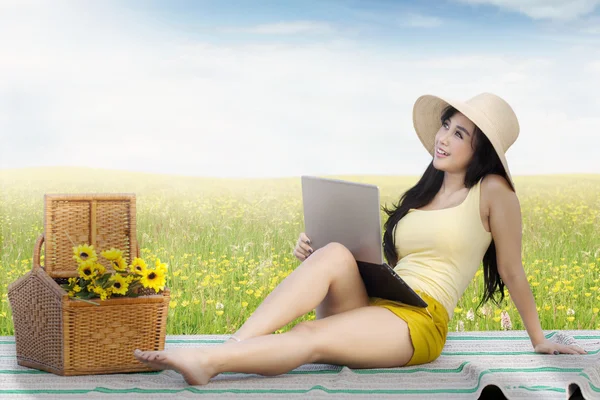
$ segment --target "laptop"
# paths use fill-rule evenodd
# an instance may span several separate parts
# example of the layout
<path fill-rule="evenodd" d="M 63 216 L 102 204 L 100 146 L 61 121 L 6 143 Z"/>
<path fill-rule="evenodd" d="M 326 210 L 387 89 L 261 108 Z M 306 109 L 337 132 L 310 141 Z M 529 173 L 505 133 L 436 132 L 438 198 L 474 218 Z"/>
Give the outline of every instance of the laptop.
<path fill-rule="evenodd" d="M 314 251 L 332 242 L 339 242 L 350 250 L 357 262 L 359 270 L 369 296 L 392 300 L 419 307 L 427 307 L 427 303 L 384 261 L 383 254 L 379 188 L 375 185 L 311 176 L 301 176 L 305 232 L 310 241 Z"/>

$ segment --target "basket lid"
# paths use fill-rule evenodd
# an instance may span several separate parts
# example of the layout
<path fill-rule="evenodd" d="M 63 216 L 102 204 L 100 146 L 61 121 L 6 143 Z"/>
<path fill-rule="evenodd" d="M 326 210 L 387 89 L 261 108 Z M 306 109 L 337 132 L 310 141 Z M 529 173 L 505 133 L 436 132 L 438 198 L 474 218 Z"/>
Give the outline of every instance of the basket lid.
<path fill-rule="evenodd" d="M 93 245 L 98 255 L 98 261 L 105 266 L 107 270 L 113 271 L 110 263 L 99 254 L 103 251 L 112 248 L 116 248 L 123 251 L 123 258 L 131 264 L 131 256 L 137 256 L 136 224 L 136 215 L 135 194 L 126 193 L 122 194 L 93 193 L 95 194 L 45 194 L 44 199 L 44 229 L 45 255 L 44 268 L 47 274 L 54 278 L 74 277 L 78 275 L 78 264 L 74 258 L 73 247 L 85 244 Z"/>

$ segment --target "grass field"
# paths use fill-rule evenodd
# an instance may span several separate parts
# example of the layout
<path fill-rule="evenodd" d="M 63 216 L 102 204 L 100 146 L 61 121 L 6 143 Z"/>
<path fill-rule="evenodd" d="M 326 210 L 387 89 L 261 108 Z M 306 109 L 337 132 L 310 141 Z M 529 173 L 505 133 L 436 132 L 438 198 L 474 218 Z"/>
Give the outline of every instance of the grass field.
<path fill-rule="evenodd" d="M 301 263 L 290 254 L 303 227 L 300 179 L 211 179 L 74 168 L 45 168 L 39 169 L 0 170 L 0 335 L 13 335 L 12 318 L 7 296 L 7 285 L 31 269 L 34 241 L 43 231 L 43 194 L 48 193 L 120 192 L 135 193 L 137 197 L 138 238 L 143 258 L 150 262 L 158 257 L 169 265 L 167 284 L 172 291 L 167 334 L 187 334 L 230 333 L 236 330 L 275 286 Z M 515 176 L 523 217 L 523 261 L 538 307 L 543 329 L 600 329 L 600 175 Z M 450 324 L 450 330 L 501 330 L 501 311 L 506 310 L 512 321 L 512 329 L 525 329 L 509 297 L 502 308 L 491 307 L 472 313 L 482 293 L 483 281 L 481 268 L 460 301 Z M 417 177 L 351 176 L 335 176 L 339 178 L 380 185 L 382 205 L 396 202 L 400 195 L 417 181 Z M 309 313 L 280 330 L 285 331 L 301 320 L 314 318 L 314 313 Z"/>

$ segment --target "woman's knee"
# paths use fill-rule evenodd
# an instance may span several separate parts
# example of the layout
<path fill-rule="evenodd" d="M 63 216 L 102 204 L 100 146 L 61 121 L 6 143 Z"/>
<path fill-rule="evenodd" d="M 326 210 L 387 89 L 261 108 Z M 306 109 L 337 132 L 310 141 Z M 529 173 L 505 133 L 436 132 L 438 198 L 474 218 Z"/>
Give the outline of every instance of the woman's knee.
<path fill-rule="evenodd" d="M 331 264 L 336 264 L 337 269 L 339 272 L 341 265 L 350 269 L 356 269 L 357 265 L 356 261 L 353 255 L 349 249 L 341 243 L 336 242 L 332 242 L 323 247 L 323 251 L 326 251 L 332 260 L 336 262 Z"/>
<path fill-rule="evenodd" d="M 310 353 L 309 357 L 310 361 L 308 362 L 315 362 L 318 358 L 321 351 L 320 341 L 319 338 L 321 331 L 319 328 L 320 324 L 319 321 L 303 321 L 295 325 L 290 331 L 303 336 L 303 345 Z"/>

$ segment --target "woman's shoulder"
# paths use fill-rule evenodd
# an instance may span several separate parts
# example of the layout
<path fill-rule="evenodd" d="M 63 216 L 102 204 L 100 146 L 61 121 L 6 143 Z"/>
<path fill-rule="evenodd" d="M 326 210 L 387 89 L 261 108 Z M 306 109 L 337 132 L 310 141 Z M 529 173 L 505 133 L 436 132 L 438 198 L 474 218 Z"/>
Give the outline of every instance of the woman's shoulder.
<path fill-rule="evenodd" d="M 506 178 L 497 174 L 487 174 L 481 181 L 480 186 L 481 194 L 481 200 L 486 209 L 490 211 L 500 203 L 506 204 L 505 201 L 509 199 L 513 200 L 516 199 L 516 194 L 512 189 Z"/>
<path fill-rule="evenodd" d="M 506 178 L 500 175 L 496 174 L 488 174 L 482 178 L 481 183 L 480 182 L 482 194 L 497 195 L 506 195 L 509 191 L 514 193 L 509 183 Z"/>

